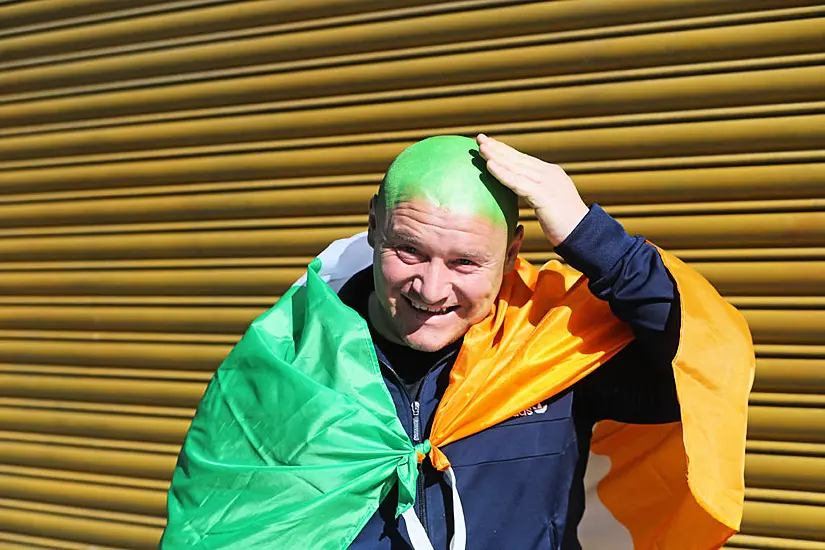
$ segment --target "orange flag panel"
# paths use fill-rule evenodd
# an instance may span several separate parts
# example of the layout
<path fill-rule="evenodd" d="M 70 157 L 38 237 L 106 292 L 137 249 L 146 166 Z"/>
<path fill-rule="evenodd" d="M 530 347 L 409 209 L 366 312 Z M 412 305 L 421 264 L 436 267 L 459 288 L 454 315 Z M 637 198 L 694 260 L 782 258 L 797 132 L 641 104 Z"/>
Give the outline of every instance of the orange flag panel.
<path fill-rule="evenodd" d="M 749 328 L 741 315 L 700 275 L 672 255 L 660 250 L 661 257 L 676 282 L 681 302 L 681 329 L 679 349 L 672 363 L 681 410 L 681 423 L 643 427 L 600 422 L 593 437 L 592 452 L 611 457 L 611 469 L 598 486 L 598 495 L 613 516 L 630 530 L 636 549 L 718 549 L 739 526 L 744 498 L 743 474 L 748 395 L 752 386 L 755 362 Z M 430 459 L 438 470 L 446 470 L 450 461 L 438 448 L 497 424 L 524 409 L 560 393 L 610 359 L 634 338 L 631 329 L 613 316 L 608 304 L 592 296 L 582 275 L 553 260 L 538 270 L 520 258 L 515 271 L 506 277 L 492 312 L 465 335 L 464 343 L 452 371 L 450 383 L 435 416 L 431 437 Z"/>

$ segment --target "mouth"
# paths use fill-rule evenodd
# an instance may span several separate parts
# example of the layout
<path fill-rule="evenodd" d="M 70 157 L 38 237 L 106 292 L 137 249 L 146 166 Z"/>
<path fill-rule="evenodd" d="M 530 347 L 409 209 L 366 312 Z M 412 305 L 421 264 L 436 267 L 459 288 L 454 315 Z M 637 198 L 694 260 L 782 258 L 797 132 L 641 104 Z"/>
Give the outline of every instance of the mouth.
<path fill-rule="evenodd" d="M 442 316 L 457 310 L 459 306 L 454 306 L 443 308 L 435 308 L 427 306 L 426 305 L 414 302 L 406 296 L 402 296 L 411 309 L 415 310 L 415 311 L 428 316 Z"/>

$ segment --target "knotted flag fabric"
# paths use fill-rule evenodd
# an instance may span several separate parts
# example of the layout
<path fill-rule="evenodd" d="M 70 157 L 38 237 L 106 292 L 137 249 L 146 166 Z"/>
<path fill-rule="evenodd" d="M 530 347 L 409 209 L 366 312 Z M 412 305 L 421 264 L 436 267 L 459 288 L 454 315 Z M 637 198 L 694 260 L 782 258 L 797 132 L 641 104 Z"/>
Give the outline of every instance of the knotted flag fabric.
<path fill-rule="evenodd" d="M 447 471 L 457 500 L 461 489 L 441 448 L 455 440 L 468 437 L 566 389 L 619 352 L 634 336 L 587 288 L 584 277 L 556 261 L 537 269 L 522 259 L 506 278 L 491 314 L 469 330 L 451 373 L 450 383 L 435 416 L 430 440 L 416 449 L 403 431 L 380 373 L 365 321 L 340 301 L 334 292 L 352 275 L 371 263 L 365 234 L 333 244 L 309 266 L 307 274 L 272 309 L 256 320 L 214 375 L 191 426 L 170 486 L 168 524 L 160 547 L 165 550 L 188 548 L 303 548 L 343 550 L 347 548 L 396 482 L 399 488 L 398 516 L 410 510 L 415 496 L 416 462 L 427 454 L 438 469 Z M 587 481 L 590 485 L 582 527 L 583 548 L 599 549 L 602 534 L 634 550 L 718 548 L 738 528 L 742 510 L 747 398 L 753 378 L 754 359 L 749 331 L 742 317 L 700 276 L 668 253 L 660 252 L 678 287 L 682 304 L 680 346 L 673 363 L 683 422 L 657 426 L 599 423 L 595 430 Z"/>

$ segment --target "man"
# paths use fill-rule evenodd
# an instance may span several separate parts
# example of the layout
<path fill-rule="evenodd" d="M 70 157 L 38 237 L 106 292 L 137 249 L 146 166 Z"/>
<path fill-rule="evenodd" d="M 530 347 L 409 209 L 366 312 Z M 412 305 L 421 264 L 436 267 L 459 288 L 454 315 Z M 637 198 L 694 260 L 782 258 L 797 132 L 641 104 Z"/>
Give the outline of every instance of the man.
<path fill-rule="evenodd" d="M 394 161 L 370 207 L 368 240 L 372 250 L 372 265 L 343 277 L 338 298 L 365 321 L 395 417 L 421 460 L 417 474 L 405 475 L 402 457 L 396 473 L 381 473 L 382 487 L 354 490 L 370 470 L 333 475 L 339 463 L 358 463 L 357 451 L 371 446 L 342 419 L 277 438 L 268 445 L 290 447 L 289 453 L 268 450 L 258 436 L 244 438 L 255 442 L 256 470 L 284 467 L 304 496 L 272 505 L 266 513 L 238 503 L 252 486 L 244 473 L 245 490 L 237 486 L 202 523 L 185 501 L 197 494 L 201 506 L 216 498 L 197 489 L 218 461 L 219 434 L 196 417 L 170 492 L 170 523 L 166 543 L 186 524 L 202 547 L 227 547 L 227 541 L 246 541 L 240 547 L 302 548 L 403 549 L 488 548 L 581 549 L 580 531 L 603 504 L 613 525 L 601 524 L 587 540 L 599 548 L 683 547 L 717 547 L 737 528 L 741 505 L 741 467 L 744 433 L 743 410 L 752 377 L 752 353 L 746 329 L 697 276 L 640 237 L 632 237 L 597 205 L 587 208 L 566 172 L 481 134 L 475 139 L 441 135 L 412 145 Z M 584 492 L 591 443 L 606 448 L 619 439 L 640 445 L 630 464 L 651 462 L 646 478 L 613 471 L 612 485 L 632 485 L 632 516 L 665 512 L 664 519 L 648 515 L 644 522 L 654 527 L 635 528 L 600 491 Z M 724 384 L 708 380 L 695 390 L 694 360 L 677 359 L 677 349 L 703 347 L 711 332 L 734 324 L 731 374 L 708 367 Z M 525 231 L 518 223 L 519 196 L 533 209 L 547 241 L 585 280 L 556 262 L 537 272 L 518 257 Z M 320 424 L 320 412 L 309 413 L 315 390 L 295 399 L 309 382 L 287 383 L 283 372 L 273 378 L 281 399 L 270 406 L 258 396 L 251 406 L 259 413 L 289 408 L 284 423 Z M 693 411 L 703 409 L 707 398 L 709 408 L 731 409 L 728 436 L 739 442 L 729 449 L 696 427 Z M 314 341 L 297 293 L 289 297 L 295 345 L 279 355 L 291 361 Z M 286 508 L 318 501 L 315 516 L 326 516 L 328 529 L 344 530 L 331 541 L 321 524 L 302 538 L 293 537 L 312 514 L 300 512 L 284 520 Z M 663 425 L 662 429 L 636 434 L 592 431 L 598 421 Z M 685 485 L 685 457 L 694 469 L 720 460 L 731 462 L 729 470 L 691 475 L 690 491 Z M 334 508 L 321 506 L 346 489 L 362 494 L 366 512 L 355 514 L 356 497 Z M 257 525 L 256 535 L 220 539 L 220 532 Z M 346 435 L 306 456 L 304 447 L 339 432 Z M 349 339 L 329 325 L 318 333 L 344 347 Z M 340 379 L 312 372 L 313 381 L 324 380 L 322 388 L 342 388 Z M 684 518 L 695 518 L 701 531 L 685 541 Z M 227 360 L 235 373 L 265 359 Z M 223 378 L 222 401 L 229 404 L 231 379 Z M 721 314 L 694 314 L 696 302 Z M 197 415 L 207 417 L 211 399 L 208 393 Z M 698 442 L 714 445 L 704 455 L 695 451 Z M 709 489 L 696 487 L 698 477 L 708 477 Z M 329 475 L 309 478 L 312 467 Z M 672 471 L 658 471 L 659 464 L 674 464 Z M 343 449 L 358 438 L 353 455 Z M 265 518 L 279 526 L 263 537 L 269 527 Z M 394 439 L 398 429 L 376 439 Z M 672 509 L 657 503 L 677 499 Z M 353 398 L 361 390 L 340 389 Z M 616 466 L 622 460 L 618 452 L 610 457 Z M 409 448 L 391 441 L 389 448 Z M 335 376 L 349 377 L 344 367 Z M 623 442 L 613 447 L 628 452 Z"/>

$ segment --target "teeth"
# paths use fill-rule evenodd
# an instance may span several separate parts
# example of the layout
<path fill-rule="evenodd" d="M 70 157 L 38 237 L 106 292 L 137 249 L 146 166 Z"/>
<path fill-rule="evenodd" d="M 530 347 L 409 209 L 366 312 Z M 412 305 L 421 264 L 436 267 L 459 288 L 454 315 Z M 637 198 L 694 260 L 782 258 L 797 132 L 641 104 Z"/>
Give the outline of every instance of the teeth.
<path fill-rule="evenodd" d="M 411 304 L 413 308 L 423 312 L 434 314 L 442 314 L 447 312 L 450 308 L 443 308 L 437 309 L 427 308 L 426 306 L 420 305 L 415 303 L 410 300 L 410 304 Z"/>

